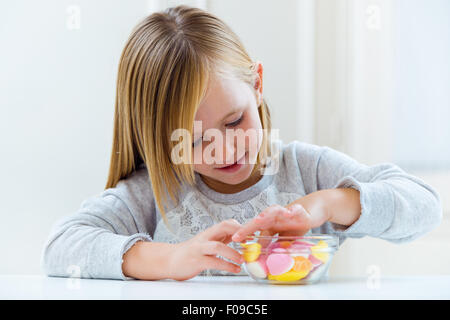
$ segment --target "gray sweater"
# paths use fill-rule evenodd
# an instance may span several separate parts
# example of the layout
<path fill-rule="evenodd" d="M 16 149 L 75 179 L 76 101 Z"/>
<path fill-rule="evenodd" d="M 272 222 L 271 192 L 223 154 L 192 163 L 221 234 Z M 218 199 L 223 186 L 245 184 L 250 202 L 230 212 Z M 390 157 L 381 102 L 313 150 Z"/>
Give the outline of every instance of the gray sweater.
<path fill-rule="evenodd" d="M 243 223 L 247 222 L 267 207 L 276 204 L 284 206 L 308 194 L 322 189 L 341 188 L 353 188 L 360 191 L 361 217 L 349 227 L 327 222 L 318 228 L 310 230 L 310 234 L 337 234 L 341 243 L 348 237 L 359 238 L 367 235 L 396 243 L 407 242 L 415 239 L 437 226 L 442 218 L 442 206 L 440 196 L 433 188 L 418 178 L 407 173 L 394 164 L 384 163 L 372 166 L 361 164 L 348 156 L 331 148 L 296 141 L 286 144 L 275 140 L 274 150 L 279 152 L 271 162 L 272 172 L 268 172 L 253 186 L 234 194 L 223 194 L 210 189 L 196 172 L 196 187 L 183 185 L 178 205 L 169 204 L 166 214 L 171 228 L 167 228 L 156 205 L 146 168 L 144 163 L 126 179 L 120 180 L 117 185 L 85 200 L 78 211 L 62 219 L 55 224 L 43 249 L 41 264 L 46 275 L 68 277 L 77 269 L 77 276 L 88 278 L 130 279 L 122 274 L 122 255 L 138 240 L 177 243 L 188 239 L 216 223 L 231 218 Z M 207 270 L 220 274 L 228 274 L 217 270 Z"/>

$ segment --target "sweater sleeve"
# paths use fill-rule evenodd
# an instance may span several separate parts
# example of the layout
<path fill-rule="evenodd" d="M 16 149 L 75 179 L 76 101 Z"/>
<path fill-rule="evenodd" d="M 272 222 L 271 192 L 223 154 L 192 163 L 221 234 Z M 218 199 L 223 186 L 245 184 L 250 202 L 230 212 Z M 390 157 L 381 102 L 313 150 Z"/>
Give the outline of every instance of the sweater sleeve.
<path fill-rule="evenodd" d="M 347 155 L 328 147 L 322 147 L 322 151 L 319 156 L 316 171 L 317 190 L 339 188 L 354 188 L 360 192 L 361 215 L 351 226 L 344 226 L 328 222 L 324 227 L 328 233 L 336 233 L 340 238 L 351 237 L 359 238 L 366 235 L 398 243 L 411 241 L 425 234 L 437 226 L 442 221 L 442 203 L 439 195 L 432 187 L 413 175 L 408 174 L 396 165 L 391 163 L 382 163 L 370 166 L 359 163 Z"/>
<path fill-rule="evenodd" d="M 145 182 L 142 178 L 135 177 L 125 180 L 121 180 L 116 187 L 105 190 L 100 194 L 83 201 L 78 211 L 59 220 L 53 227 L 42 252 L 41 265 L 46 275 L 64 277 L 74 276 L 82 278 L 98 278 L 127 280 L 122 271 L 123 254 L 137 241 L 151 241 L 156 222 L 156 215 L 154 202 L 152 196 L 142 187 Z"/>

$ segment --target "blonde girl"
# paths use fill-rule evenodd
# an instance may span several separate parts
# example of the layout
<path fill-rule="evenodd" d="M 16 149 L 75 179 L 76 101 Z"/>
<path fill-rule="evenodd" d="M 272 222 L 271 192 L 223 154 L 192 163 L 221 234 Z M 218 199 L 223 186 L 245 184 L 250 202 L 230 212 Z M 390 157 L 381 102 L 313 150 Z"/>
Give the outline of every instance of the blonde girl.
<path fill-rule="evenodd" d="M 68 268 L 75 265 L 83 278 L 138 279 L 154 280 L 167 279 L 185 280 L 200 274 L 241 274 L 242 256 L 229 245 L 231 241 L 240 241 L 253 232 L 288 234 L 331 233 L 339 235 L 341 241 L 348 237 L 372 236 L 394 242 L 411 241 L 435 227 L 441 221 L 442 211 L 439 195 L 427 184 L 391 163 L 367 166 L 331 148 L 295 141 L 287 144 L 272 138 L 269 108 L 263 96 L 263 63 L 251 59 L 240 40 L 227 25 L 216 16 L 196 8 L 179 6 L 149 15 L 134 28 L 122 52 L 118 71 L 112 151 L 109 172 L 105 190 L 100 194 L 85 200 L 77 212 L 60 220 L 54 227 L 43 250 L 42 262 L 45 273 L 51 276 L 69 276 Z M 230 139 L 221 139 L 230 131 L 241 133 Z M 184 135 L 173 135 L 181 129 Z"/>

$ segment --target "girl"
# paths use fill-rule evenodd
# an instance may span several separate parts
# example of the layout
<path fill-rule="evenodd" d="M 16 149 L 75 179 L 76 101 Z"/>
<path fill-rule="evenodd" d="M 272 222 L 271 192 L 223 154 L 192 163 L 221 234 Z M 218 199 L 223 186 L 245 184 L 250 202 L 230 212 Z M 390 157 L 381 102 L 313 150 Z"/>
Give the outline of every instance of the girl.
<path fill-rule="evenodd" d="M 75 265 L 83 278 L 138 279 L 169 279 L 184 280 L 208 272 L 216 274 L 241 274 L 242 256 L 228 245 L 232 241 L 239 241 L 256 231 L 268 234 L 301 235 L 307 233 L 337 233 L 342 241 L 348 237 L 372 236 L 398 243 L 416 239 L 439 224 L 442 214 L 440 196 L 428 185 L 391 163 L 366 166 L 333 149 L 295 141 L 288 144 L 270 138 L 271 127 L 269 109 L 263 97 L 263 69 L 261 63 L 252 61 L 237 36 L 217 17 L 196 8 L 178 6 L 149 16 L 134 29 L 123 51 L 118 70 L 113 143 L 108 181 L 103 192 L 84 201 L 77 213 L 63 219 L 55 226 L 43 250 L 42 262 L 46 275 L 67 277 Z M 257 134 L 236 136 L 238 140 L 222 139 L 223 133 L 231 131 Z M 173 138 L 178 129 L 184 130 L 183 139 Z"/>

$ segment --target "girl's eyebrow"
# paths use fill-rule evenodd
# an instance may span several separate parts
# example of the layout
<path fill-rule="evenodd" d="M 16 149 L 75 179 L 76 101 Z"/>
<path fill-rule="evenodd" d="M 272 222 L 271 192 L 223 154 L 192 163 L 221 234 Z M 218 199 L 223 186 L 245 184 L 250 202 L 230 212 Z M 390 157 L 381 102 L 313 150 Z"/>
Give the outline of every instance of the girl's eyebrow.
<path fill-rule="evenodd" d="M 222 122 L 223 121 L 230 116 L 238 112 L 239 111 L 241 110 L 238 108 L 237 108 L 235 109 L 230 112 L 225 116 L 222 118 Z"/>

